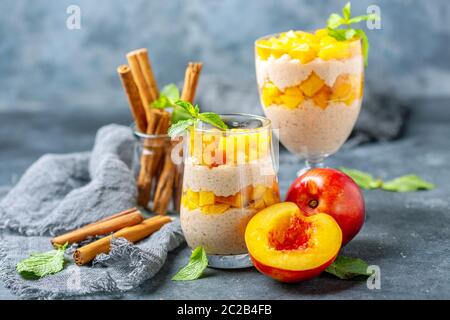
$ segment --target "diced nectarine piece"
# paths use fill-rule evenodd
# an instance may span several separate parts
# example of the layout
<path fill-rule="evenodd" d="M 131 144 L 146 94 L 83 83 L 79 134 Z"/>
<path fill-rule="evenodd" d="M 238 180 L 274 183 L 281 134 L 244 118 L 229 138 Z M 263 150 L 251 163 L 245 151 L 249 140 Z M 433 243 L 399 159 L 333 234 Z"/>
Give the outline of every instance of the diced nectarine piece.
<path fill-rule="evenodd" d="M 326 37 L 324 36 L 328 36 L 328 30 L 325 28 L 321 29 L 319 29 L 315 31 L 315 33 L 316 37 L 321 38 Z"/>
<path fill-rule="evenodd" d="M 215 196 L 213 192 L 209 191 L 200 191 L 199 194 L 199 206 L 204 207 L 202 206 L 213 205 L 215 202 Z"/>
<path fill-rule="evenodd" d="M 263 197 L 265 192 L 267 188 L 263 185 L 255 185 L 253 189 L 252 199 L 254 200 L 259 199 Z"/>
<path fill-rule="evenodd" d="M 324 81 L 318 76 L 313 72 L 312 72 L 309 77 L 300 84 L 300 88 L 303 92 L 303 93 L 309 97 L 311 97 L 315 95 L 322 87 L 324 85 Z"/>
<path fill-rule="evenodd" d="M 303 96 L 297 95 L 299 96 L 283 95 L 282 94 L 281 99 L 282 101 L 284 106 L 285 106 L 292 109 L 296 108 L 304 99 Z"/>
<path fill-rule="evenodd" d="M 322 47 L 321 48 L 318 53 L 319 58 L 324 59 L 322 60 L 339 59 L 347 59 L 351 57 L 350 45 L 346 42 L 337 42 L 332 44 L 326 45 Z"/>
<path fill-rule="evenodd" d="M 335 101 L 341 101 L 349 105 L 353 102 L 356 97 L 360 97 L 362 89 L 361 80 L 360 76 L 354 75 L 345 74 L 338 76 L 333 86 L 331 99 Z"/>
<path fill-rule="evenodd" d="M 276 203 L 277 201 L 277 200 L 273 193 L 271 189 L 266 189 L 265 193 L 264 191 L 263 199 L 266 206 L 270 206 Z"/>
<path fill-rule="evenodd" d="M 266 206 L 264 200 L 262 198 L 254 200 L 253 204 L 252 205 L 253 208 L 259 211 L 260 210 L 264 209 Z"/>
<path fill-rule="evenodd" d="M 201 207 L 201 212 L 204 214 L 221 214 L 228 210 L 230 207 L 230 205 L 226 204 L 217 204 L 213 205 L 209 205 Z"/>
<path fill-rule="evenodd" d="M 262 98 L 263 102 L 266 107 L 271 105 L 281 93 L 281 91 L 273 84 L 269 82 L 270 83 L 266 83 L 262 89 Z"/>
<path fill-rule="evenodd" d="M 327 86 L 323 86 L 323 88 L 318 92 L 314 95 L 313 100 L 316 105 L 323 109 L 325 109 L 328 105 L 330 99 L 331 91 Z"/>
<path fill-rule="evenodd" d="M 271 45 L 270 41 L 263 39 L 258 41 L 257 41 L 255 46 L 257 54 L 261 59 L 266 60 L 268 59 L 271 53 Z"/>
<path fill-rule="evenodd" d="M 289 54 L 293 59 L 298 59 L 303 64 L 305 64 L 311 61 L 316 57 L 316 53 L 314 49 L 308 44 L 306 43 L 302 43 L 290 51 Z"/>
<path fill-rule="evenodd" d="M 186 206 L 190 209 L 188 210 L 193 210 L 197 208 L 199 205 L 199 193 L 191 190 L 192 189 L 188 189 L 184 197 L 186 200 Z"/>

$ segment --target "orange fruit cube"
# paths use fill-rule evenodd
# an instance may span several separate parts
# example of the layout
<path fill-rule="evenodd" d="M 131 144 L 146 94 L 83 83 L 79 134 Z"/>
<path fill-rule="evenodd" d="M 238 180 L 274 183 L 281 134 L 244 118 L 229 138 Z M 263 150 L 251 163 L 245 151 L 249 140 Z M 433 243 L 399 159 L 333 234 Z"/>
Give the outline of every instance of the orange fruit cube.
<path fill-rule="evenodd" d="M 313 96 L 313 100 L 316 105 L 325 110 L 328 105 L 330 99 L 331 93 L 331 89 L 326 86 L 323 86 L 322 89 Z"/>
<path fill-rule="evenodd" d="M 226 204 L 216 204 L 214 205 L 210 205 L 204 206 L 201 208 L 201 212 L 204 214 L 221 214 L 228 210 L 230 207 L 230 205 Z"/>
<path fill-rule="evenodd" d="M 201 207 L 209 205 L 213 205 L 215 202 L 215 196 L 213 192 L 209 191 L 201 191 L 199 192 L 199 196 L 198 203 L 200 207 Z"/>
<path fill-rule="evenodd" d="M 303 64 L 305 64 L 315 59 L 316 55 L 315 51 L 311 46 L 306 43 L 302 43 L 290 51 L 289 54 L 293 59 L 298 59 Z"/>
<path fill-rule="evenodd" d="M 309 77 L 300 84 L 300 88 L 306 96 L 311 97 L 315 95 L 322 87 L 324 85 L 324 81 L 318 76 L 313 72 L 312 72 Z"/>

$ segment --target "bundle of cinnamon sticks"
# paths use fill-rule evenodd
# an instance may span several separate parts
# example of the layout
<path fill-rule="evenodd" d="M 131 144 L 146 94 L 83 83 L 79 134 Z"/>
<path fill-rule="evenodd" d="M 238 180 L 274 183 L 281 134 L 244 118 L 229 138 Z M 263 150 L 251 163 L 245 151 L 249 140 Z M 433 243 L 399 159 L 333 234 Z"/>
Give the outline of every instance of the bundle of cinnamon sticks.
<path fill-rule="evenodd" d="M 161 215 L 166 213 L 171 200 L 175 210 L 179 210 L 179 192 L 181 177 L 181 169 L 174 165 L 170 155 L 175 143 L 170 141 L 166 133 L 171 124 L 171 115 L 167 110 L 152 108 L 152 104 L 159 96 L 159 92 L 148 55 L 147 49 L 143 48 L 131 51 L 127 55 L 128 65 L 122 65 L 117 68 L 123 87 L 128 98 L 129 105 L 138 131 L 153 137 L 144 139 L 140 163 L 140 169 L 137 179 L 137 187 L 138 191 L 137 204 L 147 209 L 152 198 L 153 205 L 152 210 Z M 185 73 L 185 79 L 181 99 L 193 103 L 200 73 L 202 68 L 202 63 L 189 63 Z"/>
<path fill-rule="evenodd" d="M 156 231 L 160 229 L 163 225 L 172 221 L 168 216 L 156 216 L 145 220 L 139 211 L 135 208 L 131 208 L 98 221 L 78 229 L 59 236 L 52 239 L 51 242 L 54 246 L 58 245 L 78 243 L 91 237 L 100 236 L 104 237 L 79 248 L 72 254 L 77 265 L 83 265 L 88 263 L 94 259 L 99 253 L 108 253 L 110 250 L 110 245 L 112 237 L 123 237 L 129 241 L 134 243 L 147 237 Z"/>

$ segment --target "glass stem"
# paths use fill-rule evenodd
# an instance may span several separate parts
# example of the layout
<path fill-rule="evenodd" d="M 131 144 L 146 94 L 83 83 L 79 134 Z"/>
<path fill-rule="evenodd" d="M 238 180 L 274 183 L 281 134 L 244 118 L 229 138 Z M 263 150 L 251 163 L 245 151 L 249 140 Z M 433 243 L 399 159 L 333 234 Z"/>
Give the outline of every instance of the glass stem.
<path fill-rule="evenodd" d="M 323 168 L 324 166 L 324 158 L 320 158 L 318 159 L 306 159 L 305 162 L 305 166 L 297 172 L 297 176 L 299 176 L 303 174 L 309 170 L 315 168 Z"/>

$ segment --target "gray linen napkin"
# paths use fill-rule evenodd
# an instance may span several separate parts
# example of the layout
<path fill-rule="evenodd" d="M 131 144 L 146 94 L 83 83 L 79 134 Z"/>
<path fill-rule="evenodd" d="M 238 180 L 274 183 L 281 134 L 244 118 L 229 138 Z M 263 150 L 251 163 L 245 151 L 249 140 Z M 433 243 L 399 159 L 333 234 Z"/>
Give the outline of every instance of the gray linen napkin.
<path fill-rule="evenodd" d="M 62 272 L 37 280 L 26 280 L 16 273 L 15 268 L 16 263 L 33 252 L 47 251 L 51 249 L 50 240 L 52 235 L 68 231 L 112 214 L 134 206 L 136 194 L 135 181 L 130 169 L 134 150 L 134 138 L 130 128 L 117 125 L 108 125 L 98 131 L 92 152 L 75 153 L 64 155 L 44 155 L 27 170 L 18 183 L 0 201 L 0 229 L 2 229 L 0 245 L 0 277 L 13 292 L 24 298 L 64 298 L 89 294 L 120 292 L 138 287 L 142 282 L 154 276 L 164 264 L 168 253 L 184 241 L 179 222 L 170 223 L 150 237 L 134 245 L 124 239 L 113 239 L 110 254 L 99 255 L 94 261 L 92 266 L 77 267 L 67 254 L 68 263 Z"/>

